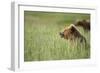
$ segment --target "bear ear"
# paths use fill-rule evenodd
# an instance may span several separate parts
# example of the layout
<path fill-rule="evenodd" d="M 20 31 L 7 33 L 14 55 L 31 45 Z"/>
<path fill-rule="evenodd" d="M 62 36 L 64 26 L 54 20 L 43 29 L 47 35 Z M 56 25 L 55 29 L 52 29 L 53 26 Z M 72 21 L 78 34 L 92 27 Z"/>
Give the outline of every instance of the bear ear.
<path fill-rule="evenodd" d="M 71 24 L 70 28 L 73 33 L 76 29 L 75 25 Z"/>
<path fill-rule="evenodd" d="M 75 26 L 74 24 L 70 24 L 69 28 L 68 26 L 69 29 Z"/>

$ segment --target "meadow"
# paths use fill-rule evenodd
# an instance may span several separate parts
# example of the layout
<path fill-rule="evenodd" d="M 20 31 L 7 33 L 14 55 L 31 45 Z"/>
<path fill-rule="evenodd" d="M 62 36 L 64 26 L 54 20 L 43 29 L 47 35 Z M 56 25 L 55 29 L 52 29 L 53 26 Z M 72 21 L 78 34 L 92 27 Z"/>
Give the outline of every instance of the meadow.
<path fill-rule="evenodd" d="M 33 61 L 41 61 L 58 60 L 67 60 L 82 59 L 86 59 L 90 58 L 90 31 L 85 31 L 80 27 L 78 27 L 78 30 L 82 33 L 80 34 L 84 35 L 87 41 L 87 45 L 83 44 L 85 43 L 80 43 L 78 39 L 72 42 L 71 42 L 68 40 L 66 40 L 60 37 L 59 32 L 63 31 L 64 28 L 75 22 L 75 20 L 80 19 L 88 19 L 88 20 L 90 19 L 90 15 L 88 14 L 72 13 L 67 13 L 51 12 L 44 12 L 28 11 L 24 11 L 24 61 L 28 62 Z"/>

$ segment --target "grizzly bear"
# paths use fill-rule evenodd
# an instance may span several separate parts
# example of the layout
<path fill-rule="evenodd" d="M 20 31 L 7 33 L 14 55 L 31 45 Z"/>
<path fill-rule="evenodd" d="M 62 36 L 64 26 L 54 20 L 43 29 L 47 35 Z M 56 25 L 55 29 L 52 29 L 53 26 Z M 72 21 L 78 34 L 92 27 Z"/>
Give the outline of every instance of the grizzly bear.
<path fill-rule="evenodd" d="M 71 24 L 71 25 L 64 30 L 64 31 L 59 33 L 62 39 L 63 38 L 69 40 L 71 40 L 80 39 L 80 43 L 81 42 L 85 41 L 86 43 L 86 40 L 84 36 L 79 32 L 74 24 Z"/>
<path fill-rule="evenodd" d="M 76 21 L 74 24 L 75 26 L 79 26 L 83 27 L 84 30 L 90 30 L 90 21 L 83 19 L 85 20 L 80 21 Z"/>

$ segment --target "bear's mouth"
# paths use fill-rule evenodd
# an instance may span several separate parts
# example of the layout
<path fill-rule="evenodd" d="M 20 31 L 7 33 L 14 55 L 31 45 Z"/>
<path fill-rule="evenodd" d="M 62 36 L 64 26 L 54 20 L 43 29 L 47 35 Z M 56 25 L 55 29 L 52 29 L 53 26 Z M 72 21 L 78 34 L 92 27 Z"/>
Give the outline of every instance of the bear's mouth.
<path fill-rule="evenodd" d="M 61 31 L 59 34 L 61 37 L 62 39 L 64 36 L 64 35 Z"/>

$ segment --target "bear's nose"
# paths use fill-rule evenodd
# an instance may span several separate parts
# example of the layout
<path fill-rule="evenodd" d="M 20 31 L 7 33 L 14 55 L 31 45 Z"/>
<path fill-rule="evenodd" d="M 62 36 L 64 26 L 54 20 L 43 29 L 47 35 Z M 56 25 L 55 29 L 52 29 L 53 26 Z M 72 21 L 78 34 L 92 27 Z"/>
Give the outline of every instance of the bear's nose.
<path fill-rule="evenodd" d="M 64 34 L 61 32 L 59 33 L 61 37 L 64 37 Z"/>

